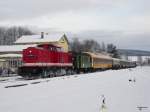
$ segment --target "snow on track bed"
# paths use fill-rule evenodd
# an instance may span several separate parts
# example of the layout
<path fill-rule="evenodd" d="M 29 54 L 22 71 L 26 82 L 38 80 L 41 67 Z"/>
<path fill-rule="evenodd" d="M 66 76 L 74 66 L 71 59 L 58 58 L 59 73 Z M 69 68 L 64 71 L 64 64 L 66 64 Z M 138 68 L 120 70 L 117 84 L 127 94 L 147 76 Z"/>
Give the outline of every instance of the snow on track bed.
<path fill-rule="evenodd" d="M 0 83 L 0 111 L 5 112 L 100 112 L 100 108 L 102 104 L 102 95 L 104 95 L 106 99 L 105 101 L 107 109 L 107 112 L 139 112 L 138 107 L 146 107 L 148 108 L 143 108 L 143 112 L 150 112 L 150 98 L 149 100 L 150 91 L 149 87 L 150 83 L 150 67 L 138 67 L 130 70 L 129 69 L 115 70 L 108 70 L 108 71 L 77 75 L 52 78 L 40 79 L 35 80 L 19 81 L 15 81 L 3 83 Z M 16 85 L 20 84 L 28 84 L 25 86 L 5 88 L 7 86 Z"/>

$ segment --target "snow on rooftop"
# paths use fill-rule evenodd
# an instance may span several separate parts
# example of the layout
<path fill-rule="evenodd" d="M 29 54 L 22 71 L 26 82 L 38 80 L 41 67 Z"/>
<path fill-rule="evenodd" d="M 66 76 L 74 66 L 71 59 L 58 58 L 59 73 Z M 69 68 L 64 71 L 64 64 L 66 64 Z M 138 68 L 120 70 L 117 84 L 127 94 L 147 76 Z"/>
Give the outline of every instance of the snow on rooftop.
<path fill-rule="evenodd" d="M 29 43 L 35 43 L 50 42 L 56 42 L 60 40 L 64 35 L 64 33 L 52 33 L 50 34 L 44 34 L 44 37 L 42 38 L 41 39 L 41 35 L 25 35 L 21 37 L 15 42 L 16 44 Z"/>
<path fill-rule="evenodd" d="M 3 112 L 100 112 L 102 106 L 103 96 L 105 97 L 105 101 L 106 111 L 104 112 L 138 112 L 140 111 L 138 107 L 146 107 L 148 108 L 143 108 L 141 112 L 150 112 L 150 101 L 149 99 L 150 91 L 149 87 L 150 83 L 150 79 L 149 75 L 150 71 L 150 67 L 137 67 L 137 68 L 117 70 L 110 70 L 102 72 L 98 72 L 86 74 L 70 76 L 43 79 L 24 81 L 0 81 L 0 110 Z M 4 88 L 7 86 L 14 85 L 17 84 L 27 84 L 24 86 L 20 87 Z"/>
<path fill-rule="evenodd" d="M 0 54 L 0 58 L 11 58 L 16 57 L 21 58 L 22 56 L 22 54 L 2 54 L 1 56 Z"/>
<path fill-rule="evenodd" d="M 31 44 L 33 45 L 6 45 L 0 46 L 0 52 L 21 52 L 22 50 L 27 48 L 28 47 L 33 47 L 37 45 L 35 44 Z"/>
<path fill-rule="evenodd" d="M 0 59 L 0 62 L 4 62 L 5 60 L 4 59 Z"/>
<path fill-rule="evenodd" d="M 99 58 L 112 59 L 112 57 L 108 54 L 104 53 L 106 54 L 100 53 L 96 53 L 86 52 L 84 53 L 92 56 L 92 57 Z"/>

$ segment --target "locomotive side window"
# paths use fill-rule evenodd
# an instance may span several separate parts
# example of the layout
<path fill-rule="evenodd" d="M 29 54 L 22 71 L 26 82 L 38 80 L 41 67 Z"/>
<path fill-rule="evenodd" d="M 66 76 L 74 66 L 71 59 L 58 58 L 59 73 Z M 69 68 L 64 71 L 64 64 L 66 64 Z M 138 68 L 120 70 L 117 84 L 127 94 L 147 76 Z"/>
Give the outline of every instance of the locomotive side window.
<path fill-rule="evenodd" d="M 62 51 L 61 48 L 57 48 L 57 51 L 60 52 Z"/>
<path fill-rule="evenodd" d="M 50 46 L 49 45 L 48 50 L 53 51 L 57 51 L 57 48 L 52 46 Z"/>
<path fill-rule="evenodd" d="M 42 45 L 38 45 L 38 47 L 42 47 Z"/>
<path fill-rule="evenodd" d="M 49 46 L 48 49 L 48 50 L 53 51 L 54 51 L 53 47 Z"/>
<path fill-rule="evenodd" d="M 38 45 L 39 48 L 43 48 L 43 45 Z"/>
<path fill-rule="evenodd" d="M 53 51 L 53 48 L 51 47 L 48 49 L 51 51 Z"/>

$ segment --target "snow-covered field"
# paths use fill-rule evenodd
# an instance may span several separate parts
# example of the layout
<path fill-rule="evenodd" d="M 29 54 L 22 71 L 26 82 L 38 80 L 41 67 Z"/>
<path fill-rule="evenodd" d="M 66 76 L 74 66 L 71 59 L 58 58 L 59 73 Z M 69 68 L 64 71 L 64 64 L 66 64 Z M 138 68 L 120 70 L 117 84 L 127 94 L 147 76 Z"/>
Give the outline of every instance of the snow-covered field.
<path fill-rule="evenodd" d="M 149 89 L 150 81 L 150 67 L 137 67 L 137 68 L 117 70 L 110 70 L 106 71 L 80 75 L 51 78 L 26 81 L 16 80 L 16 78 L 8 78 L 10 79 L 0 81 L 0 112 L 100 112 L 103 98 L 102 96 L 106 97 L 105 98 L 105 104 L 107 112 L 140 112 L 138 111 L 146 112 L 150 112 L 150 87 Z M 25 86 L 5 88 L 8 86 L 15 85 L 18 84 L 25 84 Z M 140 110 L 136 107 L 147 107 Z"/>

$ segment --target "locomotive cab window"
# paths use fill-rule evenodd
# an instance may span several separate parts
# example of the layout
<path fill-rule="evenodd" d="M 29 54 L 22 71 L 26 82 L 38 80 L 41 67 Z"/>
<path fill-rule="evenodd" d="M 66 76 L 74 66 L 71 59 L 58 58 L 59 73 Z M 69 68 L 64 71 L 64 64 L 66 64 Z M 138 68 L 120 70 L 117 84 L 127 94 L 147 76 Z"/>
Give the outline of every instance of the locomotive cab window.
<path fill-rule="evenodd" d="M 57 51 L 60 52 L 63 50 L 61 48 L 57 48 Z"/>
<path fill-rule="evenodd" d="M 49 45 L 48 50 L 52 51 L 56 51 L 56 48 L 51 46 L 50 47 Z"/>

